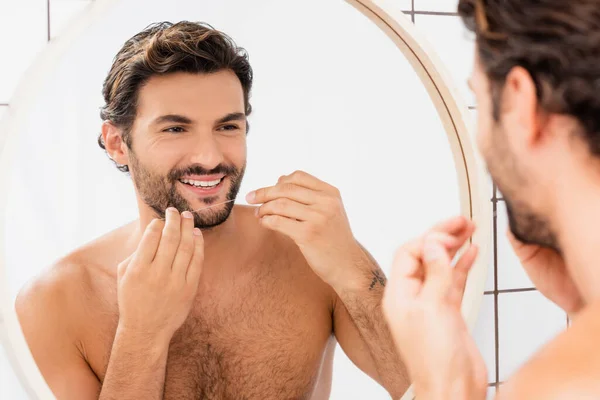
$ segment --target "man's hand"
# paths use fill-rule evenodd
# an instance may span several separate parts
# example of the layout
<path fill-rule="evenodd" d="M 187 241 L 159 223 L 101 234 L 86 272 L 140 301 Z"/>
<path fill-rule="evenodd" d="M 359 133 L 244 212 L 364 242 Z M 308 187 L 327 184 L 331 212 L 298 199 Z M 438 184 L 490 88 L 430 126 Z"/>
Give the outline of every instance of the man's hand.
<path fill-rule="evenodd" d="M 487 380 L 486 367 L 466 326 L 461 313 L 461 305 L 468 273 L 477 255 L 477 249 L 473 246 L 462 255 L 454 267 L 450 264 L 457 252 L 471 236 L 475 225 L 460 216 L 440 224 L 421 237 L 403 246 L 397 252 L 383 300 L 384 312 L 400 354 L 405 362 L 418 399 L 485 399 Z"/>
<path fill-rule="evenodd" d="M 347 268 L 351 266 L 353 257 L 366 257 L 352 233 L 339 191 L 334 187 L 304 172 L 296 171 L 290 175 L 281 177 L 275 186 L 262 188 L 248 194 L 247 201 L 251 204 L 262 204 L 257 210 L 257 214 L 263 226 L 288 236 L 297 244 L 311 267 L 324 281 L 334 287 L 338 282 L 346 280 L 348 273 Z"/>
<path fill-rule="evenodd" d="M 199 280 L 204 258 L 204 244 L 201 231 L 194 227 L 194 220 L 191 213 L 185 211 L 181 216 L 175 208 L 169 208 L 166 213 L 166 221 L 155 219 L 148 226 L 135 253 L 119 265 L 118 274 L 119 329 L 134 335 L 168 344 L 176 330 L 183 324 L 190 311 L 197 292 Z"/>
<path fill-rule="evenodd" d="M 584 301 L 575 284 L 569 274 L 562 256 L 554 250 L 535 245 L 527 245 L 517 240 L 509 229 L 507 236 L 516 254 L 529 277 L 540 292 L 546 297 L 572 316 L 582 309 L 584 305 Z"/>

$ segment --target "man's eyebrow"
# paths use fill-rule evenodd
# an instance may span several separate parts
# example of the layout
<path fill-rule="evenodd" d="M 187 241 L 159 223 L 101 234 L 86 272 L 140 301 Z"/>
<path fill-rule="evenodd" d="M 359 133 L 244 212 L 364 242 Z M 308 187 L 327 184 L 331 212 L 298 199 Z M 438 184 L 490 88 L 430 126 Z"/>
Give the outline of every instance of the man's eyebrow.
<path fill-rule="evenodd" d="M 243 113 L 231 113 L 221 118 L 217 121 L 217 124 L 220 124 L 233 121 L 246 121 L 246 115 Z"/>
<path fill-rule="evenodd" d="M 185 116 L 181 115 L 173 114 L 167 114 L 169 115 L 164 115 L 159 117 L 154 120 L 153 124 L 157 124 L 155 125 L 166 123 L 177 123 L 189 125 L 193 123 L 193 121 L 189 118 Z"/>

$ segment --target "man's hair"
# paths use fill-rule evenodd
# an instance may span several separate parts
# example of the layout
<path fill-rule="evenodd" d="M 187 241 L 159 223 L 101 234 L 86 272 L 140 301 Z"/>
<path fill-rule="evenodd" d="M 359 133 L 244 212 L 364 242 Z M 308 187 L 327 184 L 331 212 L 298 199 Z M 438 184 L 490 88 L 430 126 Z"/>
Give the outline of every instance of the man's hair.
<path fill-rule="evenodd" d="M 131 129 L 135 120 L 140 89 L 153 76 L 183 72 L 205 74 L 228 70 L 234 72 L 241 82 L 244 94 L 245 114 L 249 116 L 252 110 L 249 100 L 252 86 L 253 74 L 246 51 L 236 45 L 230 37 L 207 24 L 184 21 L 177 23 L 164 22 L 153 24 L 127 41 L 114 59 L 113 64 L 103 86 L 103 95 L 105 103 L 101 110 L 100 116 L 103 121 L 109 121 L 121 130 L 124 142 L 131 148 Z M 101 134 L 97 140 L 101 148 L 106 149 Z M 129 172 L 128 166 L 116 165 L 122 172 Z"/>
<path fill-rule="evenodd" d="M 547 112 L 573 116 L 580 124 L 591 153 L 600 156 L 600 1 L 596 0 L 459 0 L 458 11 L 468 29 L 475 33 L 479 59 L 492 85 L 492 97 L 494 105 L 494 118 L 498 121 L 500 114 L 500 97 L 508 74 L 513 67 L 520 66 L 527 70 L 535 83 L 538 100 L 541 108 Z"/>

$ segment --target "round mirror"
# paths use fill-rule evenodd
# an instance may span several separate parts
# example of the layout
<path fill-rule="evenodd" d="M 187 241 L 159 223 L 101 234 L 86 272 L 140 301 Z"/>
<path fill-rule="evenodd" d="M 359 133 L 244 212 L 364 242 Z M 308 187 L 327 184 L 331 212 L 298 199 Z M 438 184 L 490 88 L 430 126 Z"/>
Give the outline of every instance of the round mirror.
<path fill-rule="evenodd" d="M 244 221 L 250 207 L 244 196 L 250 191 L 276 185 L 280 177 L 299 170 L 307 186 L 318 185 L 319 191 L 338 189 L 352 235 L 387 273 L 396 247 L 440 220 L 459 213 L 476 220 L 481 228 L 475 237 L 483 250 L 469 280 L 463 309 L 471 327 L 477 312 L 485 278 L 486 222 L 482 178 L 465 125 L 466 108 L 453 92 L 440 64 L 393 2 L 316 0 L 285 2 L 272 0 L 201 2 L 186 0 L 158 1 L 98 0 L 64 34 L 53 40 L 25 79 L 2 125 L 2 140 L 7 139 L 2 155 L 4 249 L 0 270 L 4 332 L 8 353 L 31 398 L 43 398 L 64 391 L 46 364 L 48 355 L 76 349 L 81 352 L 89 380 L 105 381 L 119 319 L 117 301 L 117 268 L 133 240 L 144 201 L 129 175 L 119 171 L 96 140 L 102 131 L 103 84 L 122 45 L 154 22 L 203 22 L 228 35 L 247 52 L 254 79 L 250 100 L 249 132 L 235 140 L 244 140 L 237 170 L 246 169 L 234 204 L 220 204 L 226 197 L 191 204 L 232 210 L 228 217 Z M 377 357 L 377 316 L 355 310 L 355 301 L 369 308 L 384 278 L 376 276 L 350 297 L 339 295 L 344 283 L 335 289 L 308 260 L 300 261 L 287 239 L 304 249 L 291 234 L 266 235 L 258 222 L 244 224 L 243 241 L 218 233 L 226 222 L 205 232 L 206 258 L 198 304 L 191 306 L 196 329 L 181 329 L 169 353 L 164 398 L 242 398 L 387 399 L 391 388 L 377 382 L 396 379 L 394 374 L 381 378 L 384 363 Z M 173 83 L 169 74 L 157 85 L 146 85 L 143 100 L 151 99 L 157 109 L 145 109 L 153 118 L 171 114 L 188 116 L 193 122 L 167 121 L 178 126 L 206 126 L 237 110 L 225 110 L 229 75 L 205 82 L 185 75 Z M 71 287 L 79 287 L 67 297 L 87 311 L 81 315 L 64 308 L 53 327 L 19 325 L 14 306 L 19 293 L 19 302 L 45 298 L 34 293 L 47 289 L 51 279 L 71 279 Z M 171 147 L 156 157 L 162 138 L 137 151 L 148 151 L 148 165 L 164 170 L 185 167 L 180 160 L 206 162 L 206 145 L 197 135 L 191 145 Z M 79 344 L 70 350 L 31 344 L 38 335 L 59 335 L 78 326 L 71 339 Z M 237 118 L 229 129 L 245 129 L 246 118 Z M 332 243 L 346 231 L 330 229 Z M 198 181 L 179 179 L 181 185 L 203 185 Z"/>

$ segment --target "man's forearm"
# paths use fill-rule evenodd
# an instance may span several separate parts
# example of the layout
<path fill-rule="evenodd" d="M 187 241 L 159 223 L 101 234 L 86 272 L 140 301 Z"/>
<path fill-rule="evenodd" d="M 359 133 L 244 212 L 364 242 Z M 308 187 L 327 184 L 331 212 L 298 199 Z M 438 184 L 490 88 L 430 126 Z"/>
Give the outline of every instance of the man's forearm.
<path fill-rule="evenodd" d="M 99 400 L 135 400 L 139 399 L 150 400 L 162 400 L 163 396 L 165 376 L 169 345 L 168 341 L 145 337 L 130 333 L 123 329 L 117 329 L 105 378 L 102 387 Z"/>
<path fill-rule="evenodd" d="M 410 385 L 410 380 L 405 366 L 397 352 L 393 339 L 384 317 L 382 307 L 382 301 L 386 280 L 384 273 L 366 250 L 362 249 L 364 257 L 356 257 L 357 275 L 350 285 L 341 284 L 334 288 L 347 309 L 371 355 L 379 376 L 380 382 L 394 398 L 398 398 L 405 393 Z"/>

